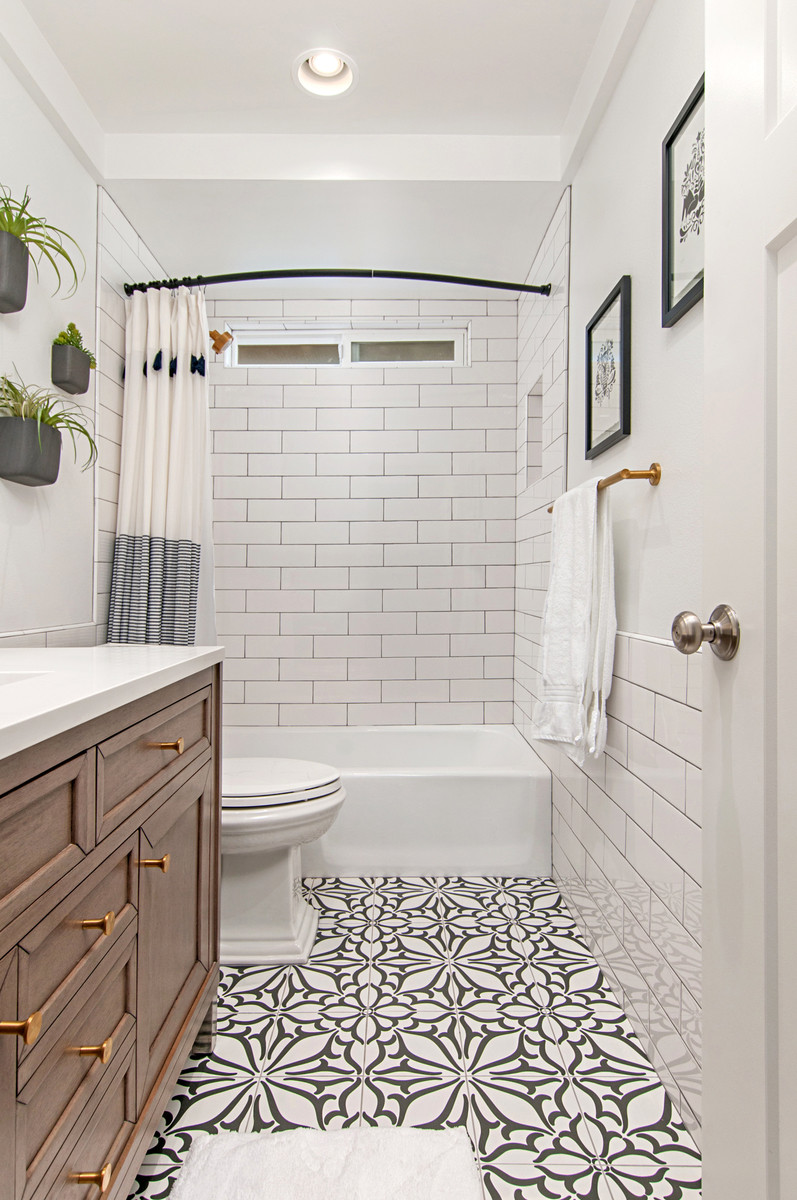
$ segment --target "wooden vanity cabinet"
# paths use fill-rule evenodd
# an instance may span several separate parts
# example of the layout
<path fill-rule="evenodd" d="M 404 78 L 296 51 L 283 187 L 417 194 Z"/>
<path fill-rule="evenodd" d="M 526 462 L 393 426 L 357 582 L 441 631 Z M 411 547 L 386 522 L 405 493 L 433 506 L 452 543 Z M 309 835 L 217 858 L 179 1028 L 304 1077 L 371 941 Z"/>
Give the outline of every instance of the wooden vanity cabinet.
<path fill-rule="evenodd" d="M 124 1200 L 217 990 L 218 970 L 220 666 L 205 670 L 0 762 L 0 1200 Z M 41 1029 L 25 1032 L 22 1022 L 40 1014 Z"/>

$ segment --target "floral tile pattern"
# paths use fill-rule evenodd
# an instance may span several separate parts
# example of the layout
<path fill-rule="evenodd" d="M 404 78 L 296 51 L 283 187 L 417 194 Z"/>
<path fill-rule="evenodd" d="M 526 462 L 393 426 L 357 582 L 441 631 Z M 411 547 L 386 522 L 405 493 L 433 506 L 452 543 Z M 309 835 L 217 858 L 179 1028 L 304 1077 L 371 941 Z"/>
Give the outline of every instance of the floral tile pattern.
<path fill-rule="evenodd" d="M 148 1200 L 165 1200 L 197 1130 L 276 1131 L 299 1127 L 331 1129 L 363 1124 L 467 1128 L 481 1169 L 485 1200 L 700 1200 L 700 1155 L 551 880 L 442 877 L 305 880 L 305 897 L 319 912 L 319 932 L 310 961 L 303 966 L 224 968 L 220 985 L 217 1044 L 211 1058 L 189 1060 L 157 1130 L 132 1194 Z"/>

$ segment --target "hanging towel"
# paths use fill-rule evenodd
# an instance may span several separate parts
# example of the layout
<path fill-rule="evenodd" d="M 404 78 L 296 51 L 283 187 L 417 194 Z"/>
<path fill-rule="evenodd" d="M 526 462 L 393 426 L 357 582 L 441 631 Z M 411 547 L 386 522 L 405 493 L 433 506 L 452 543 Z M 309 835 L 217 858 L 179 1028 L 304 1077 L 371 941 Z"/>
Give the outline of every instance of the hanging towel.
<path fill-rule="evenodd" d="M 532 711 L 532 737 L 566 744 L 569 757 L 582 766 L 587 754 L 597 758 L 604 750 L 606 738 L 606 701 L 611 690 L 616 624 L 610 490 L 597 491 L 597 477 L 565 493 L 553 505 L 552 570 L 543 616 L 540 696 Z"/>

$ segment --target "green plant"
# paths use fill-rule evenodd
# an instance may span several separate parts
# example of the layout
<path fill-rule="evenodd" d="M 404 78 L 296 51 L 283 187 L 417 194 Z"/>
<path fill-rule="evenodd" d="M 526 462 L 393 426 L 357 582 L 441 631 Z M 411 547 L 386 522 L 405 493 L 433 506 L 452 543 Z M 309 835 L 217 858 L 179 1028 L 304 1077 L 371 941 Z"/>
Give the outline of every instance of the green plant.
<path fill-rule="evenodd" d="M 21 202 L 13 198 L 9 187 L 0 183 L 0 230 L 14 235 L 27 246 L 38 278 L 38 264 L 44 256 L 51 264 L 57 277 L 56 293 L 62 282 L 57 259 L 62 259 L 71 272 L 74 281 L 67 295 L 73 295 L 79 283 L 77 270 L 64 241 L 72 243 L 83 261 L 83 270 L 85 274 L 85 258 L 76 240 L 64 231 L 48 224 L 44 218 L 35 216 L 29 212 L 30 195 L 27 186 Z M 33 250 L 38 251 L 38 260 L 34 255 Z"/>
<path fill-rule="evenodd" d="M 87 426 L 87 418 L 81 409 L 70 405 L 59 396 L 42 388 L 29 387 L 20 380 L 18 383 L 3 374 L 0 378 L 0 417 L 13 417 L 35 420 L 37 424 L 39 441 L 41 447 L 41 425 L 44 424 L 68 432 L 71 438 L 76 462 L 77 458 L 76 434 L 85 437 L 89 445 L 89 454 L 81 469 L 85 470 L 96 461 L 98 453 L 97 446 Z"/>
<path fill-rule="evenodd" d="M 92 352 L 84 345 L 82 335 L 74 323 L 68 323 L 66 330 L 61 331 L 54 340 L 53 345 L 69 345 L 74 347 L 86 354 L 89 359 L 91 369 L 96 368 L 96 361 Z"/>

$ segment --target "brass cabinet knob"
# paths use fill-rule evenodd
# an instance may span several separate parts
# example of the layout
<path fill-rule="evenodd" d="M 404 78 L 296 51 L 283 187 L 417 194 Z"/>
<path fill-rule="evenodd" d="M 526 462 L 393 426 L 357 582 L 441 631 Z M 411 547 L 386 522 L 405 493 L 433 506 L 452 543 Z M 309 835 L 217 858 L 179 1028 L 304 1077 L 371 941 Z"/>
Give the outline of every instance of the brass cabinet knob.
<path fill-rule="evenodd" d="M 104 1065 L 110 1060 L 113 1049 L 113 1039 L 110 1035 L 103 1042 L 98 1045 L 84 1046 L 75 1047 L 71 1048 L 71 1052 L 80 1056 L 91 1057 L 96 1057 Z"/>
<path fill-rule="evenodd" d="M 99 1171 L 93 1172 L 86 1172 L 70 1173 L 69 1178 L 70 1182 L 80 1184 L 97 1185 L 102 1195 L 109 1189 L 112 1173 L 112 1164 L 108 1161 Z"/>
<path fill-rule="evenodd" d="M 36 1041 L 41 1031 L 42 1023 L 42 1011 L 35 1011 L 24 1021 L 0 1021 L 0 1034 L 15 1035 L 21 1037 L 24 1045 L 31 1045 Z"/>
<path fill-rule="evenodd" d="M 109 935 L 113 932 L 115 925 L 116 915 L 114 911 L 109 911 L 104 917 L 95 919 L 85 919 L 80 922 L 81 929 L 99 929 L 105 935 Z"/>
<path fill-rule="evenodd" d="M 174 750 L 178 755 L 182 755 L 184 753 L 185 745 L 183 737 L 180 737 L 175 740 L 155 743 L 152 743 L 152 748 L 155 748 L 163 750 Z"/>
<path fill-rule="evenodd" d="M 160 869 L 164 874 L 168 872 L 170 865 L 170 854 L 168 853 L 159 859 L 140 859 L 138 864 L 140 867 Z"/>

